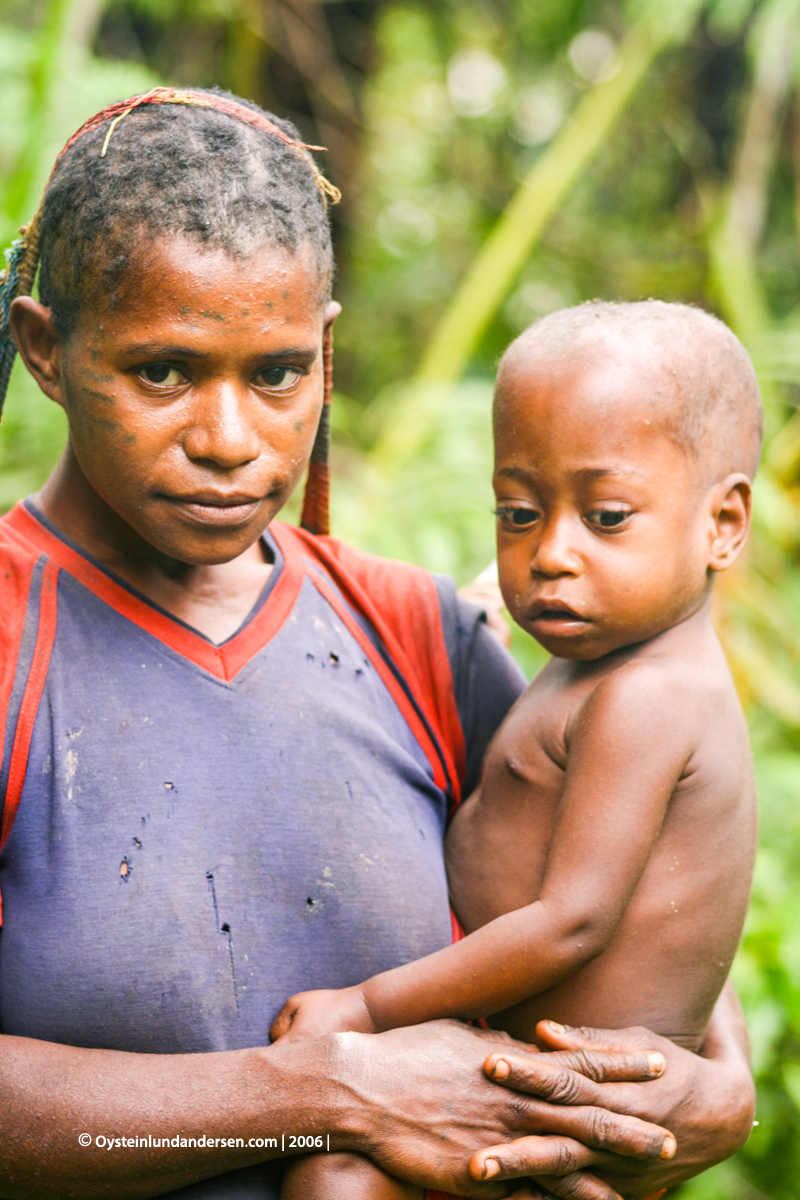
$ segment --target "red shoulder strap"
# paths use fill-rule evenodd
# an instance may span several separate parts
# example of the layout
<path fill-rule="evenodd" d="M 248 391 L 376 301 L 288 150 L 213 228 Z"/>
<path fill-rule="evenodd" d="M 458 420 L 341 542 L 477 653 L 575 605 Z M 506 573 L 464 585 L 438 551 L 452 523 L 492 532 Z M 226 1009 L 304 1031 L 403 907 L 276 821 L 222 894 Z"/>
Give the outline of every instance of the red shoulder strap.
<path fill-rule="evenodd" d="M 459 804 L 466 766 L 466 754 L 463 733 L 457 708 L 451 667 L 444 636 L 438 592 L 430 574 L 420 568 L 360 552 L 333 538 L 317 536 L 275 521 L 269 528 L 282 548 L 300 542 L 305 561 L 330 578 L 351 608 L 366 619 L 375 631 L 431 733 L 442 761 L 453 805 Z"/>
<path fill-rule="evenodd" d="M 8 712 L 23 633 L 31 583 L 35 566 L 41 553 L 28 545 L 9 528 L 6 521 L 0 521 L 0 764 L 4 756 L 4 741 Z"/>
<path fill-rule="evenodd" d="M 19 805 L 26 772 L 33 730 L 47 676 L 57 623 L 57 584 L 59 568 L 18 535 L 6 520 L 0 523 L 0 765 L 4 761 L 7 748 L 4 744 L 11 700 L 25 625 L 32 583 L 38 563 L 43 563 L 39 585 L 38 617 L 33 655 L 15 725 L 10 731 L 12 742 L 5 794 L 2 798 L 2 821 L 0 828 L 0 852 L 9 837 Z M 0 925 L 2 925 L 2 899 L 0 895 Z"/>

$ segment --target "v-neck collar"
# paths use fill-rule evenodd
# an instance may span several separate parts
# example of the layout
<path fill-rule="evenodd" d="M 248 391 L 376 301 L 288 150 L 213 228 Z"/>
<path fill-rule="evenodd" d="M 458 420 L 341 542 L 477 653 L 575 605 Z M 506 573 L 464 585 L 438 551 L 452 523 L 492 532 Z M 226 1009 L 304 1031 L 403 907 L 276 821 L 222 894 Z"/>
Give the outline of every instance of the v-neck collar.
<path fill-rule="evenodd" d="M 258 600 L 239 629 L 219 645 L 148 598 L 85 551 L 54 526 L 37 508 L 30 498 L 16 505 L 3 521 L 27 541 L 33 544 L 109 606 L 177 653 L 219 678 L 229 681 L 274 637 L 286 620 L 299 594 L 304 572 L 300 554 L 283 552 L 268 530 L 263 538 L 273 556 L 274 568 Z"/>

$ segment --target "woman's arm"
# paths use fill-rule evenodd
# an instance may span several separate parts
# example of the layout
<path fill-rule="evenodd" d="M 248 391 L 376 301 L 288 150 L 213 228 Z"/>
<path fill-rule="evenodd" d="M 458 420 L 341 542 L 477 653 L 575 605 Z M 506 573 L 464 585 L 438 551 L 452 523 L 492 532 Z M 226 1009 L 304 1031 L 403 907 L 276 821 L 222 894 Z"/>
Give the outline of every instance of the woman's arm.
<path fill-rule="evenodd" d="M 672 1187 L 734 1154 L 745 1143 L 751 1131 L 755 1108 L 755 1090 L 749 1066 L 748 1040 L 742 1012 L 734 990 L 729 983 L 717 1003 L 700 1055 L 695 1055 L 644 1029 L 620 1030 L 567 1029 L 543 1021 L 538 1029 L 542 1042 L 556 1050 L 568 1048 L 579 1054 L 587 1053 L 586 1073 L 594 1076 L 596 1051 L 633 1053 L 646 1047 L 661 1050 L 668 1064 L 663 1074 L 653 1083 L 603 1082 L 593 1102 L 613 1113 L 633 1114 L 672 1130 L 677 1142 L 677 1152 L 671 1160 L 635 1161 L 632 1157 L 606 1152 L 595 1154 L 591 1164 L 565 1158 L 557 1178 L 541 1178 L 545 1187 L 556 1195 L 592 1200 L 597 1176 L 630 1200 L 641 1200 L 666 1187 Z M 525 1138 L 484 1150 L 474 1156 L 469 1167 L 475 1178 L 510 1179 L 543 1173 L 532 1170 L 539 1148 L 540 1138 Z M 534 1085 L 529 1058 L 494 1053 L 486 1061 L 487 1074 L 502 1084 L 525 1092 L 529 1081 L 542 1095 L 541 1078 Z M 553 1098 L 571 1104 L 567 1079 Z M 494 1174 L 484 1172 L 490 1161 L 501 1168 Z M 588 1164 L 591 1176 L 575 1169 Z"/>
<path fill-rule="evenodd" d="M 0 1195 L 8 1200 L 41 1200 L 69 1196 L 129 1200 L 160 1195 L 188 1184 L 280 1155 L 282 1135 L 309 1134 L 330 1136 L 331 1149 L 349 1149 L 368 1154 L 387 1170 L 421 1184 L 475 1197 L 500 1197 L 506 1193 L 505 1184 L 470 1182 L 466 1166 L 476 1149 L 547 1128 L 560 1136 L 543 1139 L 530 1159 L 542 1173 L 555 1169 L 567 1151 L 590 1163 L 594 1154 L 580 1143 L 600 1145 L 593 1131 L 602 1115 L 587 1107 L 551 1109 L 533 1094 L 524 1097 L 490 1082 L 482 1070 L 487 1051 L 515 1045 L 503 1037 L 445 1022 L 371 1037 L 349 1034 L 267 1048 L 194 1055 L 147 1055 L 76 1048 L 9 1036 L 0 1037 Z M 590 1064 L 599 1077 L 645 1079 L 654 1077 L 653 1060 L 638 1048 L 633 1054 L 568 1052 L 561 1056 L 537 1055 L 526 1077 L 526 1091 L 547 1093 L 553 1073 L 572 1081 L 573 1093 L 588 1100 L 598 1087 L 566 1068 Z M 632 1118 L 611 1116 L 604 1135 L 622 1154 L 659 1155 L 665 1132 Z M 102 1148 L 93 1142 L 98 1134 L 106 1138 L 241 1138 L 239 1147 Z M 275 1147 L 247 1146 L 250 1139 L 275 1138 Z M 92 1144 L 84 1149 L 79 1138 L 91 1134 Z M 605 1188 L 598 1200 L 613 1200 Z M 664 1065 L 657 1054 L 656 1071 Z"/>

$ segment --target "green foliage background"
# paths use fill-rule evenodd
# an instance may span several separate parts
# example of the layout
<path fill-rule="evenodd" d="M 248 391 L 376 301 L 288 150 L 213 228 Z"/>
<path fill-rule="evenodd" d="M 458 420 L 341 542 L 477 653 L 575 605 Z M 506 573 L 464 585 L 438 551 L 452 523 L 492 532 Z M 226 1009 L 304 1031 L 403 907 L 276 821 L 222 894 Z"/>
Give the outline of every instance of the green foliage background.
<path fill-rule="evenodd" d="M 734 974 L 748 1013 L 759 1092 L 758 1126 L 741 1154 L 680 1189 L 683 1200 L 787 1200 L 800 1194 L 800 589 L 800 419 L 796 412 L 800 383 L 800 101 L 798 95 L 800 0 L 263 0 L 0 0 L 0 231 L 5 245 L 33 211 L 56 152 L 81 121 L 106 103 L 161 82 L 227 86 L 294 117 L 307 137 L 332 147 L 327 171 L 346 194 L 335 228 L 340 266 L 333 516 L 334 532 L 363 547 L 413 561 L 467 581 L 492 559 L 489 407 L 494 363 L 509 339 L 540 314 L 591 297 L 680 299 L 706 306 L 728 320 L 754 356 L 767 405 L 768 440 L 757 488 L 755 532 L 746 562 L 720 581 L 715 614 L 751 723 L 763 812 L 753 905 Z M 0 436 L 0 509 L 38 487 L 56 460 L 66 435 L 61 413 L 42 397 L 17 363 Z M 520 635 L 513 646 L 530 672 L 542 655 Z"/>

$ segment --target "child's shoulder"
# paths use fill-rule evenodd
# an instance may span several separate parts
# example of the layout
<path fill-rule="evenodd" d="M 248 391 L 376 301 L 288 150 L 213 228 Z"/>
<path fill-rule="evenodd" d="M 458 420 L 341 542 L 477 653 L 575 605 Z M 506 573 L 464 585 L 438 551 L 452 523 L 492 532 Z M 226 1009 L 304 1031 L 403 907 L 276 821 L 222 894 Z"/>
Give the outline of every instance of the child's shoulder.
<path fill-rule="evenodd" d="M 687 743 L 696 742 L 703 734 L 711 720 L 725 719 L 726 714 L 739 719 L 741 711 L 736 691 L 721 648 L 713 635 L 705 645 L 694 646 L 694 654 L 685 649 L 654 653 L 647 647 L 597 673 L 593 683 L 578 700 L 573 711 L 573 728 L 586 721 L 642 733 L 662 731 L 676 738 L 683 734 Z"/>

